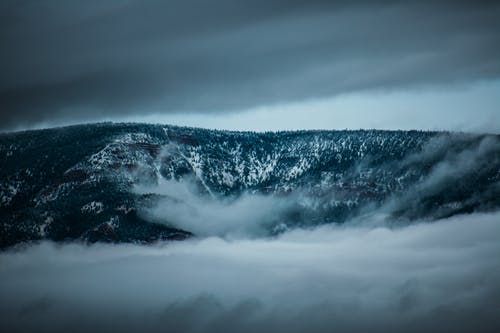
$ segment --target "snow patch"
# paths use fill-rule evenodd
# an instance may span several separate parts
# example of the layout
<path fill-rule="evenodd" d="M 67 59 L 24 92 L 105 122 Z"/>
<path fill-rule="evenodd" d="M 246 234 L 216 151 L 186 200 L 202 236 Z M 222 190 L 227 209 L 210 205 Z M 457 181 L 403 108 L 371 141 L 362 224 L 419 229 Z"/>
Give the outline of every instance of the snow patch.
<path fill-rule="evenodd" d="M 1 206 L 6 206 L 10 204 L 15 196 L 19 193 L 21 185 L 21 182 L 13 182 L 8 184 L 2 185 L 0 185 L 0 190 Z"/>
<path fill-rule="evenodd" d="M 104 210 L 104 204 L 101 202 L 91 201 L 93 202 L 88 203 L 81 208 L 81 212 L 85 214 L 93 214 L 97 215 L 103 212 Z"/>
<path fill-rule="evenodd" d="M 47 216 L 44 221 L 39 227 L 39 233 L 40 237 L 44 237 L 47 236 L 47 231 L 50 226 L 54 220 L 51 216 Z"/>

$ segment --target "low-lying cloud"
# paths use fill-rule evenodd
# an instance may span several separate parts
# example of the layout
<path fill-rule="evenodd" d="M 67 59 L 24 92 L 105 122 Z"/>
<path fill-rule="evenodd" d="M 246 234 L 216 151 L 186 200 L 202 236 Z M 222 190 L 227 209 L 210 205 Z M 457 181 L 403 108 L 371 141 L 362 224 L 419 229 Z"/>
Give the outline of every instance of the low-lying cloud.
<path fill-rule="evenodd" d="M 153 194 L 162 196 L 153 207 L 145 207 L 139 213 L 152 222 L 165 224 L 169 226 L 189 231 L 200 237 L 217 236 L 228 238 L 249 238 L 266 236 L 274 229 L 279 232 L 281 216 L 294 204 L 289 200 L 275 196 L 244 193 L 237 198 L 216 199 L 206 195 L 201 195 L 194 181 L 187 179 L 181 181 L 159 179 L 159 183 L 153 186 L 142 185 L 136 186 L 135 192 L 139 194 Z"/>
<path fill-rule="evenodd" d="M 377 227 L 362 225 L 324 226 L 311 230 L 293 230 L 271 239 L 226 240 L 214 237 L 151 246 L 98 244 L 89 246 L 75 244 L 59 245 L 47 242 L 34 246 L 5 252 L 0 255 L 0 330 L 7 332 L 34 331 L 107 331 L 118 328 L 126 332 L 168 331 L 177 332 L 253 332 L 257 331 L 312 332 L 419 332 L 423 331 L 496 332 L 500 326 L 500 212 L 459 216 L 431 223 L 421 223 L 401 228 Z"/>
<path fill-rule="evenodd" d="M 500 141 L 498 136 L 487 136 L 479 140 L 470 140 L 473 136 L 464 134 L 453 137 L 446 135 L 438 136 L 425 145 L 421 152 L 409 156 L 401 162 L 402 167 L 409 166 L 413 164 L 421 165 L 423 170 L 427 166 L 432 165 L 428 173 L 422 177 L 406 191 L 392 196 L 379 211 L 389 212 L 402 211 L 408 218 L 425 216 L 437 218 L 450 215 L 462 208 L 472 207 L 476 210 L 492 210 L 498 206 L 499 188 L 498 166 L 500 162 Z"/>

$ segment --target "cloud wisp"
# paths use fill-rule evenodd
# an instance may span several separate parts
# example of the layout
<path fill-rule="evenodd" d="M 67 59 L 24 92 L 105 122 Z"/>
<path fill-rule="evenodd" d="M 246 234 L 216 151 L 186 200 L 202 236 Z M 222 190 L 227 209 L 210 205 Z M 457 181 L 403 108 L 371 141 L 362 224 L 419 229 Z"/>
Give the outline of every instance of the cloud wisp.
<path fill-rule="evenodd" d="M 217 236 L 227 238 L 252 238 L 268 236 L 270 231 L 279 227 L 280 220 L 293 203 L 289 200 L 272 196 L 257 195 L 245 193 L 237 198 L 216 199 L 201 195 L 195 183 L 187 180 L 181 182 L 172 180 L 167 181 L 160 178 L 159 183 L 153 186 L 139 185 L 135 187 L 135 193 L 142 194 L 154 194 L 162 197 L 153 206 L 144 208 L 139 212 L 146 220 L 156 223 L 163 223 L 173 227 L 192 232 L 196 235 L 202 237 Z"/>

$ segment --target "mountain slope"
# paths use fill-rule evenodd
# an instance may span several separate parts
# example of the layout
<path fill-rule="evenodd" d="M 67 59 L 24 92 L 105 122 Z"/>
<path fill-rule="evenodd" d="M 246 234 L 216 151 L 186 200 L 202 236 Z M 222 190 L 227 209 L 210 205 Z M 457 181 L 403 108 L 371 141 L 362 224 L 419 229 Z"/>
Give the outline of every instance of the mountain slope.
<path fill-rule="evenodd" d="M 422 218 L 431 219 L 480 210 L 492 210 L 500 207 L 500 145 L 498 136 L 416 131 L 310 131 L 263 133 L 218 131 L 160 125 L 103 123 L 5 134 L 0 135 L 0 247 L 6 247 L 20 242 L 40 239 L 131 242 L 149 242 L 164 239 L 183 239 L 192 235 L 194 230 L 184 230 L 175 220 L 177 215 L 169 213 L 169 218 L 143 213 L 160 205 L 167 210 L 177 202 L 189 199 L 154 190 L 161 182 L 189 184 L 190 191 L 206 202 L 220 202 L 229 206 L 242 196 L 249 195 L 286 200 L 286 209 L 277 212 L 268 226 L 269 234 L 288 228 L 303 227 L 325 223 L 341 223 L 377 208 L 398 221 L 411 221 Z"/>

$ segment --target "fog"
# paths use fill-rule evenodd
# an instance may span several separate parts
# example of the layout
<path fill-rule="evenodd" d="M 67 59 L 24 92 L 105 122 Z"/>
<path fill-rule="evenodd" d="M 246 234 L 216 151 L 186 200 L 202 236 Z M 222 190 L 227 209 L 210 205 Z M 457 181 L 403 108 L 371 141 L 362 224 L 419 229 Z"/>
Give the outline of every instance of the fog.
<path fill-rule="evenodd" d="M 158 184 L 152 186 L 140 185 L 135 187 L 135 192 L 141 194 L 155 194 L 163 196 L 155 206 L 142 209 L 140 213 L 143 217 L 152 222 L 161 223 L 184 230 L 188 230 L 199 236 L 218 236 L 226 238 L 253 238 L 267 235 L 274 227 L 279 225 L 279 219 L 293 204 L 292 200 L 272 196 L 268 196 L 245 193 L 237 198 L 230 199 L 214 198 L 208 195 L 201 195 L 194 180 L 188 178 L 182 181 L 166 180 L 160 178 Z"/>
<path fill-rule="evenodd" d="M 96 244 L 91 246 L 76 244 L 59 245 L 47 242 L 2 253 L 0 259 L 0 328 L 4 332 L 31 331 L 104 331 L 120 329 L 132 332 L 164 331 L 169 332 L 253 332 L 257 331 L 320 332 L 369 332 L 418 332 L 424 330 L 466 332 L 495 332 L 500 326 L 500 212 L 459 216 L 430 223 L 420 222 L 406 227 L 392 228 L 387 225 L 347 224 L 340 226 L 329 225 L 310 230 L 296 229 L 272 238 L 230 240 L 217 237 L 206 237 L 181 242 L 159 243 L 153 246 Z"/>
<path fill-rule="evenodd" d="M 453 138 L 443 135 L 430 140 L 424 147 L 422 151 L 407 157 L 401 162 L 401 166 L 408 166 L 414 163 L 431 164 L 433 165 L 428 174 L 417 182 L 408 190 L 390 197 L 378 211 L 385 212 L 405 211 L 408 216 L 418 216 L 427 215 L 431 218 L 438 218 L 448 214 L 458 207 L 464 207 L 471 204 L 483 210 L 490 210 L 498 207 L 497 199 L 500 194 L 500 183 L 497 176 L 489 177 L 485 186 L 481 186 L 479 176 L 488 169 L 498 173 L 495 167 L 499 164 L 500 155 L 496 152 L 500 151 L 500 139 L 496 136 L 487 136 L 471 145 L 463 145 L 472 136 L 466 135 L 460 135 Z M 432 210 L 425 202 L 434 201 L 433 196 L 439 195 L 445 197 L 457 187 L 466 187 L 466 191 L 462 191 L 461 197 L 454 196 L 455 201 L 450 201 L 443 205 L 437 204 Z M 373 210 L 368 210 L 368 215 L 372 214 Z"/>

